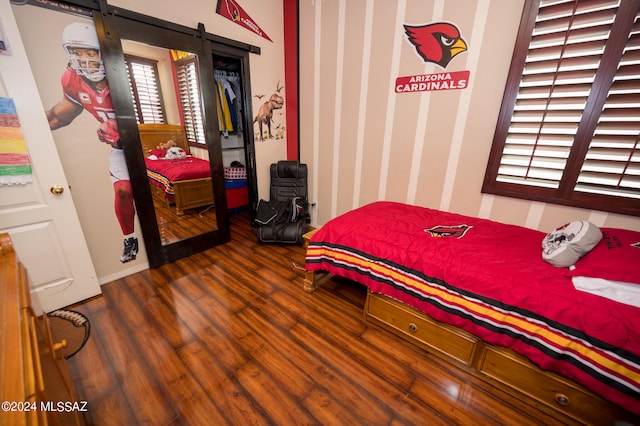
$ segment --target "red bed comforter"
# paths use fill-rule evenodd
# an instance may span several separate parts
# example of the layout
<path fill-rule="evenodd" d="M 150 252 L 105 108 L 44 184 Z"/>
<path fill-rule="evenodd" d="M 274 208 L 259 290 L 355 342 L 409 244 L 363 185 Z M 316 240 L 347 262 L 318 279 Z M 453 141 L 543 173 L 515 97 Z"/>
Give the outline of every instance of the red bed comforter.
<path fill-rule="evenodd" d="M 566 269 L 547 264 L 541 258 L 541 242 L 546 234 L 531 229 L 419 207 L 390 202 L 375 202 L 331 220 L 312 237 L 307 251 L 306 268 L 312 271 L 322 270 L 357 281 L 369 287 L 372 292 L 381 293 L 421 310 L 433 318 L 463 328 L 489 343 L 510 348 L 545 369 L 563 374 L 629 411 L 640 414 L 640 309 L 574 289 Z"/>
<path fill-rule="evenodd" d="M 145 162 L 149 179 L 152 184 L 162 189 L 165 193 L 165 197 L 172 199 L 174 195 L 173 182 L 184 180 L 203 178 L 210 177 L 211 175 L 209 162 L 205 160 L 189 156 L 189 157 L 181 159 L 164 159 L 166 158 L 155 159 L 145 158 Z"/>

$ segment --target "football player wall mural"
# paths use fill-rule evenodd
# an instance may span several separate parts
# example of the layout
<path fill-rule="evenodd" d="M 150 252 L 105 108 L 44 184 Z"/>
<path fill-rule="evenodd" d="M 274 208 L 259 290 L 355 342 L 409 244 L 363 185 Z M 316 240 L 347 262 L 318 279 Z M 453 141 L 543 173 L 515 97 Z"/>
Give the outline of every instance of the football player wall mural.
<path fill-rule="evenodd" d="M 120 261 L 124 263 L 135 260 L 138 252 L 138 239 L 135 233 L 135 210 L 130 180 L 121 143 L 103 63 L 101 58 L 99 42 L 94 25 L 88 21 L 70 23 L 65 27 L 62 36 L 62 47 L 68 58 L 67 68 L 62 73 L 61 82 L 63 95 L 61 100 L 45 112 L 52 131 L 69 125 L 85 110 L 98 121 L 96 139 L 110 146 L 109 161 L 109 172 L 115 195 L 114 206 L 117 219 L 123 234 L 124 246 Z"/>

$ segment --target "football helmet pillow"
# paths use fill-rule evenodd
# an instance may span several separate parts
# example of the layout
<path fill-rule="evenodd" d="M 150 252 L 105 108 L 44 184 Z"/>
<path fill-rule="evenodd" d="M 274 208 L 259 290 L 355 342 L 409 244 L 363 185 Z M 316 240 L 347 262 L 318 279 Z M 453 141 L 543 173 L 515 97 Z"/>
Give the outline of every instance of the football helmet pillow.
<path fill-rule="evenodd" d="M 167 150 L 165 157 L 165 159 L 171 159 L 169 160 L 186 158 L 187 155 L 183 148 L 177 147 L 172 147 Z"/>
<path fill-rule="evenodd" d="M 546 235 L 542 243 L 542 258 L 547 262 L 558 267 L 568 267 L 573 265 L 583 256 L 593 249 L 602 238 L 602 233 L 597 226 L 587 221 L 573 221 L 558 228 Z"/>

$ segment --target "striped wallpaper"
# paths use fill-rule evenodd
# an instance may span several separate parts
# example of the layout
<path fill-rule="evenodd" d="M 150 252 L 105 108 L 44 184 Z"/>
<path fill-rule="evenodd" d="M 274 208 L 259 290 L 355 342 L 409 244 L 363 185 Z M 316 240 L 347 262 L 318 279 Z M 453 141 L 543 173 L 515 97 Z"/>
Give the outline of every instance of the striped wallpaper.
<path fill-rule="evenodd" d="M 481 189 L 524 0 L 299 0 L 300 71 L 300 159 L 309 165 L 309 190 L 312 201 L 317 203 L 312 212 L 313 225 L 321 225 L 339 214 L 376 200 L 398 201 L 485 218 L 547 231 L 571 220 L 590 220 L 598 225 L 640 230 L 639 218 L 482 194 Z M 439 22 L 449 23 L 458 27 L 468 49 L 452 59 L 446 69 L 422 59 L 407 38 L 403 25 L 417 26 Z M 465 89 L 396 93 L 395 86 L 397 77 L 467 71 L 471 74 Z"/>

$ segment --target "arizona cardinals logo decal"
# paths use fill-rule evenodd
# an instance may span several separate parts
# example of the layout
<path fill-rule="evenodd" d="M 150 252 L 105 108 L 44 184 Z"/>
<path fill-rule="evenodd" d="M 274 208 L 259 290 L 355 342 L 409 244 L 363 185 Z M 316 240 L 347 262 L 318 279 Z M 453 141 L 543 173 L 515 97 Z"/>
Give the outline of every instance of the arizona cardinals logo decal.
<path fill-rule="evenodd" d="M 454 24 L 441 22 L 419 26 L 403 25 L 409 42 L 415 46 L 417 54 L 426 62 L 431 62 L 436 64 L 445 69 L 454 57 L 467 50 L 467 44 L 462 38 L 459 30 Z"/>
<path fill-rule="evenodd" d="M 237 5 L 234 1 L 230 0 L 225 0 L 228 15 L 231 16 L 232 21 L 238 21 L 240 18 L 240 13 Z"/>
<path fill-rule="evenodd" d="M 430 236 L 439 238 L 444 237 L 448 237 L 461 238 L 473 227 L 465 224 L 453 226 L 446 225 L 436 226 L 428 229 L 424 229 L 424 232 L 429 233 Z"/>

